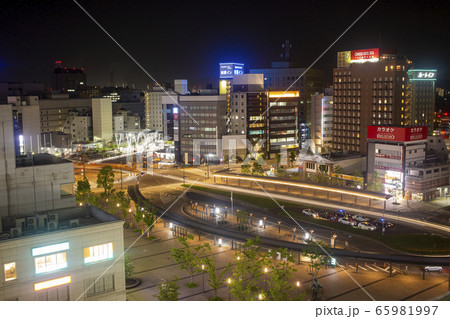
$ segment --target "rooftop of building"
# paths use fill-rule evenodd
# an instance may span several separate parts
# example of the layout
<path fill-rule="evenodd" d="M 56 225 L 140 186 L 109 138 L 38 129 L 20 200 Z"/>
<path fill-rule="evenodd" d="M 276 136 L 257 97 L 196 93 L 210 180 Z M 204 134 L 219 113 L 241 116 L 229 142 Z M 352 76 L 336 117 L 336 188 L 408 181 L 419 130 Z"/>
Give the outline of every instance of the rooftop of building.
<path fill-rule="evenodd" d="M 113 222 L 123 222 L 120 219 L 94 206 L 87 206 L 68 208 L 42 212 L 39 212 L 34 215 L 15 217 L 3 217 L 0 232 L 0 242 L 11 239 L 17 238 L 21 238 L 29 236 L 37 236 L 43 234 L 48 234 L 52 232 L 67 231 L 67 230 Z"/>
<path fill-rule="evenodd" d="M 23 167 L 35 166 L 48 165 L 68 163 L 72 163 L 71 161 L 64 159 L 45 153 L 40 153 L 40 154 L 16 156 L 16 168 Z"/>

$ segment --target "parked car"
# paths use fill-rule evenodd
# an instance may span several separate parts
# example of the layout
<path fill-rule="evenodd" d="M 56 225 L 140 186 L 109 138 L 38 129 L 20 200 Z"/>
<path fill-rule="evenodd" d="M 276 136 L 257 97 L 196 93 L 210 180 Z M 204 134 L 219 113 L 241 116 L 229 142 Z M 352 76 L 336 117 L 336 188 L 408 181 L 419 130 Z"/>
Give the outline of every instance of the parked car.
<path fill-rule="evenodd" d="M 318 214 L 313 210 L 309 209 L 305 209 L 301 212 L 304 214 L 308 216 L 315 217 L 313 218 L 318 218 Z"/>
<path fill-rule="evenodd" d="M 375 231 L 376 230 L 376 226 L 373 225 L 367 222 L 361 222 L 358 224 L 358 228 L 365 230 Z"/>
<path fill-rule="evenodd" d="M 318 214 L 320 218 L 322 218 L 330 220 L 334 217 L 334 213 L 328 212 L 319 212 Z"/>
<path fill-rule="evenodd" d="M 367 222 L 369 219 L 361 215 L 353 215 L 353 219 L 359 222 Z"/>
<path fill-rule="evenodd" d="M 442 272 L 443 270 L 444 269 L 440 266 L 426 266 L 425 269 L 425 271 L 430 272 Z"/>
<path fill-rule="evenodd" d="M 357 222 L 352 219 L 348 218 L 340 218 L 339 217 L 338 222 L 343 224 L 345 225 L 356 226 L 357 224 Z"/>
<path fill-rule="evenodd" d="M 383 221 L 381 218 L 380 220 L 376 220 L 374 223 L 375 226 L 379 228 L 382 228 L 383 226 Z M 392 223 L 388 222 L 385 219 L 384 221 L 384 225 L 385 229 L 386 229 L 390 228 L 394 226 Z"/>

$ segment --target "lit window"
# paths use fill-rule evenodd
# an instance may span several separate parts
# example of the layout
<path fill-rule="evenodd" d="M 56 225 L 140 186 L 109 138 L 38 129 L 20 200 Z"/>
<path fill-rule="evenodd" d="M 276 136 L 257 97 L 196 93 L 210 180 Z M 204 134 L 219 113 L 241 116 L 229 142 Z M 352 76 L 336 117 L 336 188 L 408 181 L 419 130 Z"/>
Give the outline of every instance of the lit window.
<path fill-rule="evenodd" d="M 38 283 L 37 282 L 34 286 L 34 290 L 37 291 L 54 287 L 70 283 L 71 281 L 71 276 L 65 276 L 67 277 L 63 277 L 47 281 Z"/>
<path fill-rule="evenodd" d="M 39 274 L 58 270 L 62 269 L 67 268 L 67 261 L 66 254 L 65 252 L 63 253 L 59 253 L 35 258 L 35 264 L 36 274 Z"/>
<path fill-rule="evenodd" d="M 111 243 L 100 245 L 89 247 L 84 248 L 84 261 L 85 263 L 89 263 L 104 260 L 113 258 L 113 246 L 112 243 Z"/>
<path fill-rule="evenodd" d="M 15 262 L 11 262 L 11 263 L 4 264 L 4 267 L 5 281 L 9 281 L 17 279 L 16 274 L 16 266 Z"/>
<path fill-rule="evenodd" d="M 37 256 L 51 253 L 69 249 L 69 242 L 65 242 L 63 243 L 62 243 L 35 248 L 32 249 L 32 256 Z"/>

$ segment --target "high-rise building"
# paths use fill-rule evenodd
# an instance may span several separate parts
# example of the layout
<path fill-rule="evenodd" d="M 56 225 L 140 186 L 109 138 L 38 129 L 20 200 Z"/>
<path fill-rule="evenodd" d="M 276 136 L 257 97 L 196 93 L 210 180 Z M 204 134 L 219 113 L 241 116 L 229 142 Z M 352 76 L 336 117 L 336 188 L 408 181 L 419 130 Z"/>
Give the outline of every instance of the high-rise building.
<path fill-rule="evenodd" d="M 405 125 L 407 122 L 405 118 L 406 114 L 406 95 L 408 80 L 407 71 L 411 64 L 406 58 L 398 57 L 390 51 L 382 52 L 378 49 L 352 50 L 349 66 L 333 69 L 333 147 L 334 151 L 367 154 L 367 125 L 384 125 L 388 124 L 399 125 Z"/>
<path fill-rule="evenodd" d="M 84 143 L 93 140 L 93 135 L 92 116 L 90 112 L 82 112 L 74 109 L 69 112 L 69 114 L 66 119 L 63 132 L 71 136 L 71 141 L 75 143 Z M 51 144 L 54 145 L 53 135 Z"/>
<path fill-rule="evenodd" d="M 163 94 L 165 94 L 162 90 L 158 91 L 148 91 L 144 93 L 145 113 L 145 125 L 146 129 L 154 130 L 163 131 L 163 127 L 162 98 Z"/>
<path fill-rule="evenodd" d="M 429 134 L 432 135 L 433 129 L 435 106 L 435 86 L 437 71 L 430 69 L 410 69 L 408 72 L 408 82 L 407 86 L 405 107 L 406 111 L 405 118 L 405 124 L 417 126 L 427 126 Z"/>
<path fill-rule="evenodd" d="M 231 63 L 220 63 L 220 71 L 219 94 L 226 96 L 226 104 L 227 108 L 226 113 L 226 134 L 232 134 L 231 121 L 231 114 L 232 110 L 231 105 L 231 95 L 234 78 L 235 77 L 239 78 L 239 76 L 243 75 L 245 70 L 245 65 L 242 63 L 229 62 Z"/>
<path fill-rule="evenodd" d="M 140 128 L 140 119 L 139 115 L 135 114 L 132 114 L 131 112 L 124 109 L 121 109 L 113 115 L 113 130 L 114 132 L 118 131 L 131 130 L 139 130 Z"/>
<path fill-rule="evenodd" d="M 78 86 L 87 84 L 86 75 L 83 68 L 73 68 L 63 67 L 61 61 L 55 61 L 55 67 L 54 71 L 52 75 L 52 90 L 62 92 L 60 93 L 71 92 L 75 92 Z"/>
<path fill-rule="evenodd" d="M 98 140 L 102 140 L 104 142 L 108 142 L 112 141 L 113 136 L 112 119 L 112 104 L 110 99 L 106 98 L 92 98 L 92 108 L 93 130 L 93 136 L 94 142 Z"/>
<path fill-rule="evenodd" d="M 311 97 L 312 108 L 312 112 L 310 136 L 311 139 L 314 144 L 314 151 L 319 154 L 328 153 L 332 151 L 332 146 L 333 114 L 333 99 L 332 92 L 327 92 L 327 94 L 316 94 Z"/>

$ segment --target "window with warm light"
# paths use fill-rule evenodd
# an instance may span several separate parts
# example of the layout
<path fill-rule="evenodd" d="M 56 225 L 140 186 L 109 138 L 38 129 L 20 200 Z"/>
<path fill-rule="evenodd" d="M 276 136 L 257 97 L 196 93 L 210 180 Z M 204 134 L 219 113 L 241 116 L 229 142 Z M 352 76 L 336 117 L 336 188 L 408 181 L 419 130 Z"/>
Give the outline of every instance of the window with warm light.
<path fill-rule="evenodd" d="M 67 268 L 67 259 L 65 251 L 64 253 L 60 253 L 49 255 L 38 257 L 35 258 L 35 264 L 36 274 L 38 274 L 50 272 L 62 269 Z"/>
<path fill-rule="evenodd" d="M 4 267 L 5 281 L 9 281 L 17 279 L 16 272 L 16 263 L 14 262 L 10 262 L 12 263 L 8 263 L 4 264 Z"/>
<path fill-rule="evenodd" d="M 113 245 L 112 243 L 109 243 L 105 244 L 94 246 L 84 248 L 84 262 L 86 263 L 90 263 L 105 260 L 114 258 L 113 257 Z"/>

